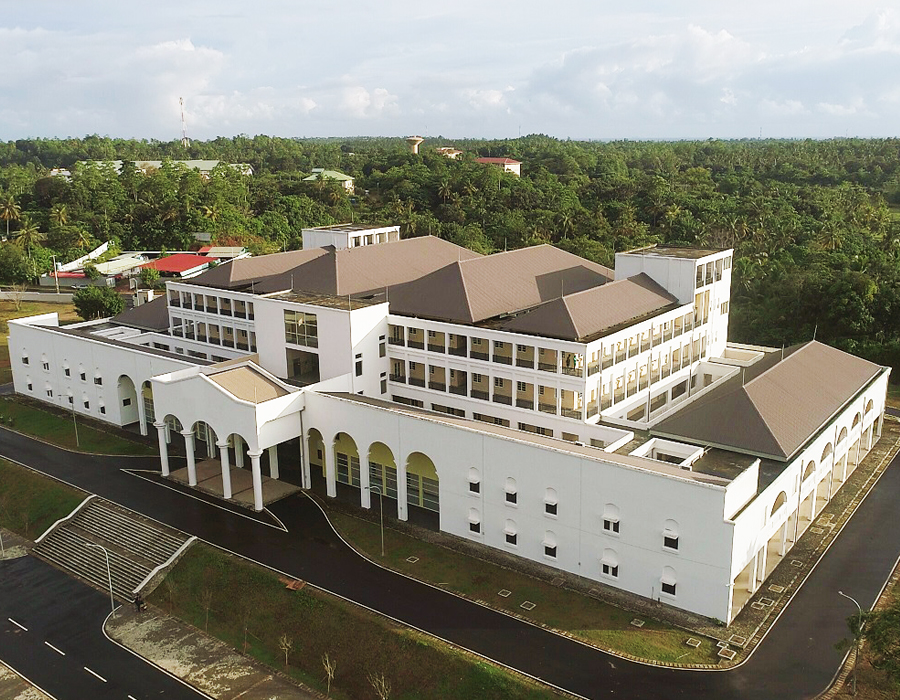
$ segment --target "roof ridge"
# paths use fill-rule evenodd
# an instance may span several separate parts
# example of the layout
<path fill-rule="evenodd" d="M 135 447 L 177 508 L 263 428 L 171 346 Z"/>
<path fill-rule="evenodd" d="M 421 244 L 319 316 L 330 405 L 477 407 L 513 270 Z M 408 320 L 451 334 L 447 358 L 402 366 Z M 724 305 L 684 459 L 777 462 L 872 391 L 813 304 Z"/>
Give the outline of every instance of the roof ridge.
<path fill-rule="evenodd" d="M 808 347 L 813 343 L 818 342 L 813 340 L 800 344 L 787 357 L 781 356 L 783 357 L 771 366 L 741 386 L 743 387 L 749 387 L 759 380 L 767 376 L 769 372 L 780 366 L 782 362 L 793 357 Z M 796 346 L 790 346 L 786 348 L 782 347 L 782 355 L 786 349 L 787 350 Z"/>
<path fill-rule="evenodd" d="M 781 449 L 782 455 L 786 457 L 789 456 L 785 447 L 772 431 L 768 423 L 760 411 L 753 398 L 746 390 L 745 386 L 741 386 L 741 391 L 748 401 L 754 412 L 759 419 L 766 432 L 776 445 Z"/>
<path fill-rule="evenodd" d="M 576 322 L 571 309 L 569 306 L 567 297 L 564 295 L 558 298 L 564 306 L 569 322 L 574 332 L 576 338 L 580 338 L 584 335 Z"/>
<path fill-rule="evenodd" d="M 467 309 L 471 322 L 474 322 L 474 314 L 472 308 L 472 303 L 465 277 L 462 268 L 462 263 L 469 261 L 458 260 L 450 263 L 451 266 L 455 266 L 460 283 L 462 287 L 463 295 L 465 299 Z"/>

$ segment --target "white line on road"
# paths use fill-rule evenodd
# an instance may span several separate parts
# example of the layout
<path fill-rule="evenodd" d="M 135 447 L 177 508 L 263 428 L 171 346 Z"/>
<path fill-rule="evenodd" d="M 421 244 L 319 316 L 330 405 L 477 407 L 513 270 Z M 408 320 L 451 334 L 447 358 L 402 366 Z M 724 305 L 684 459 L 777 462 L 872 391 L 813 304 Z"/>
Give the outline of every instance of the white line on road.
<path fill-rule="evenodd" d="M 127 697 L 130 700 L 136 700 L 138 699 L 129 694 Z"/>
<path fill-rule="evenodd" d="M 86 666 L 83 666 L 84 670 L 91 674 L 103 682 L 105 683 L 109 682 L 107 680 Z"/>
<path fill-rule="evenodd" d="M 59 654 L 63 656 L 67 655 L 63 651 L 56 647 L 52 644 L 46 641 L 43 643 Z"/>
<path fill-rule="evenodd" d="M 12 623 L 24 631 L 28 632 L 28 629 L 24 626 L 13 619 L 9 617 L 7 619 Z"/>

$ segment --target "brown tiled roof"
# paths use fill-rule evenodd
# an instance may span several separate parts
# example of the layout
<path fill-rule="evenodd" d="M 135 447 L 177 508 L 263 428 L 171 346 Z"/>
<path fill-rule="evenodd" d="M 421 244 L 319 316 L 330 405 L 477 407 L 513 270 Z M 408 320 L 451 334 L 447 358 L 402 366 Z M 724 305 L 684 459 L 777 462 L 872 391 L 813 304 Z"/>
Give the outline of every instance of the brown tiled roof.
<path fill-rule="evenodd" d="M 655 426 L 651 432 L 656 435 L 678 437 L 705 444 L 721 446 L 782 461 L 788 461 L 831 420 L 832 416 L 882 372 L 882 367 L 818 342 L 814 341 L 786 350 L 784 359 L 780 360 L 780 352 L 773 353 L 756 364 L 771 365 L 752 378 L 733 377 Z"/>
<path fill-rule="evenodd" d="M 113 318 L 115 322 L 127 326 L 146 330 L 163 331 L 168 330 L 169 322 L 166 296 L 164 294 L 149 302 L 125 311 Z"/>
<path fill-rule="evenodd" d="M 543 304 L 512 319 L 501 326 L 505 330 L 577 341 L 583 341 L 623 324 L 678 305 L 678 300 L 644 273 L 635 276 L 565 296 Z"/>
<path fill-rule="evenodd" d="M 242 366 L 209 375 L 209 379 L 239 399 L 257 404 L 276 398 L 288 395 L 290 392 L 250 366 Z"/>
<path fill-rule="evenodd" d="M 249 286 L 253 282 L 258 282 L 298 267 L 328 253 L 327 248 L 315 248 L 239 259 L 222 264 L 197 276 L 183 281 L 187 283 L 225 289 Z"/>
<path fill-rule="evenodd" d="M 561 296 L 593 288 L 606 283 L 614 277 L 612 270 L 551 246 L 542 245 L 455 262 L 412 282 L 391 287 L 389 291 L 390 311 L 396 313 L 464 323 L 473 323 L 530 308 Z"/>

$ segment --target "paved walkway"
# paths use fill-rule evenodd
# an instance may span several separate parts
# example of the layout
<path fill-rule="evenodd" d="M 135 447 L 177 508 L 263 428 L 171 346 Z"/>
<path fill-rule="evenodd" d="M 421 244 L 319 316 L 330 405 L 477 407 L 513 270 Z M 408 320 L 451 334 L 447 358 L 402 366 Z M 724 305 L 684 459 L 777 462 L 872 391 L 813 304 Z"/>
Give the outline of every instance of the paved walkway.
<path fill-rule="evenodd" d="M 220 460 L 208 459 L 196 462 L 197 489 L 221 499 L 225 495 Z M 251 470 L 232 466 L 230 470 L 232 489 L 232 500 L 245 507 L 254 508 L 254 496 Z M 262 475 L 262 488 L 263 504 L 267 505 L 293 494 L 301 491 L 300 487 L 287 482 Z M 189 485 L 188 469 L 185 467 L 171 472 L 170 479 L 184 485 Z"/>
<path fill-rule="evenodd" d="M 71 453 L 0 429 L 0 453 L 235 552 L 378 611 L 397 620 L 584 697 L 626 697 L 631 699 L 682 697 L 744 698 L 765 700 L 813 697 L 829 685 L 843 657 L 833 645 L 846 634 L 846 611 L 836 590 L 843 589 L 869 607 L 900 556 L 900 528 L 884 526 L 896 520 L 896 505 L 900 490 L 900 463 L 895 459 L 818 565 L 748 661 L 727 673 L 662 669 L 625 661 L 381 568 L 359 557 L 336 536 L 313 502 L 300 493 L 278 502 L 270 510 L 284 522 L 287 532 L 220 503 L 212 504 L 122 471 L 124 467 L 158 470 L 158 460 L 151 458 L 115 458 Z"/>

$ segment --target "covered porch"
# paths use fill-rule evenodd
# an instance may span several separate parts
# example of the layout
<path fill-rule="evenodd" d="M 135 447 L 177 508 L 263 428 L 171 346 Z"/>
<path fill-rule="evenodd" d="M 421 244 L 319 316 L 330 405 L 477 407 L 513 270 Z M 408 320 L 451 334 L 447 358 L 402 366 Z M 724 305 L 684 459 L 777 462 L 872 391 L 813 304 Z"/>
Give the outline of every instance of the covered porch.
<path fill-rule="evenodd" d="M 243 506 L 252 508 L 255 504 L 255 495 L 252 471 L 229 465 L 227 476 L 223 472 L 223 462 L 219 459 L 206 459 L 196 463 L 196 489 L 215 497 L 231 500 Z M 260 475 L 261 498 L 263 507 L 301 490 L 300 486 L 270 476 Z M 181 469 L 170 472 L 169 479 L 190 486 L 190 477 L 187 466 Z M 225 483 L 230 483 L 230 495 L 226 496 Z"/>

